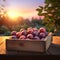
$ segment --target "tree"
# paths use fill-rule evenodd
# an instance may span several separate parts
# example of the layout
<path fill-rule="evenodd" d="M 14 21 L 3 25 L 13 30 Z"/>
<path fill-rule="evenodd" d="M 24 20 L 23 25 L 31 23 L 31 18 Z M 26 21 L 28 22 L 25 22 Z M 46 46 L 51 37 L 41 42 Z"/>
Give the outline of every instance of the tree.
<path fill-rule="evenodd" d="M 6 0 L 0 0 L 1 1 L 0 8 L 0 26 L 3 25 L 5 16 L 6 14 L 5 3 L 6 5 Z"/>
<path fill-rule="evenodd" d="M 43 19 L 43 23 L 47 24 L 45 25 L 50 31 L 54 26 L 56 30 L 57 29 L 60 28 L 60 0 L 45 0 L 44 4 L 45 2 L 45 6 L 39 6 L 39 8 L 35 9 L 38 11 L 38 15 L 41 16 L 41 15 L 45 16 L 44 21 Z"/>
<path fill-rule="evenodd" d="M 35 27 L 40 28 L 40 27 L 45 25 L 42 24 L 42 20 L 40 19 L 34 18 L 32 17 L 31 23 L 32 27 Z"/>

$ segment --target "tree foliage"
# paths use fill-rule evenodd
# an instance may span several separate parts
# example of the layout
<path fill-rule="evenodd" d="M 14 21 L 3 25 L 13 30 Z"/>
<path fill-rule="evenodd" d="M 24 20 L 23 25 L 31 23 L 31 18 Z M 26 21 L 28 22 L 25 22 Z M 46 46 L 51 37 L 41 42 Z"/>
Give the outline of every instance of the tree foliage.
<path fill-rule="evenodd" d="M 33 27 L 37 27 L 38 29 L 42 26 L 44 26 L 42 22 L 42 19 L 32 18 L 31 23 L 32 28 Z"/>
<path fill-rule="evenodd" d="M 0 27 L 3 23 L 4 19 L 6 15 L 6 9 L 5 8 L 6 0 L 0 0 L 1 1 L 0 8 Z"/>
<path fill-rule="evenodd" d="M 54 26 L 56 29 L 60 28 L 60 0 L 45 0 L 44 4 L 45 2 L 45 6 L 39 6 L 36 10 L 38 11 L 38 15 L 41 16 L 41 15 L 45 16 L 44 20 L 43 21 L 46 25 L 46 26 L 50 31 Z"/>

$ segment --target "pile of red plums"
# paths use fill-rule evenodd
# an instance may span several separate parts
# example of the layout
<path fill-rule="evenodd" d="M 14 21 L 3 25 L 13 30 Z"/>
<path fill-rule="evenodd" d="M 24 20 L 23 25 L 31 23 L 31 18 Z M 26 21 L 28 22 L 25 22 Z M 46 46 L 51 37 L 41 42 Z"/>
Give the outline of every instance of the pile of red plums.
<path fill-rule="evenodd" d="M 30 39 L 35 40 L 42 40 L 42 38 L 45 38 L 48 34 L 48 33 L 44 27 L 42 27 L 38 29 L 36 27 L 34 28 L 30 27 L 26 29 L 23 28 L 19 30 L 21 31 L 17 32 L 18 31 L 12 31 L 11 33 L 12 37 L 10 38 L 14 39 L 27 40 L 32 40 Z"/>

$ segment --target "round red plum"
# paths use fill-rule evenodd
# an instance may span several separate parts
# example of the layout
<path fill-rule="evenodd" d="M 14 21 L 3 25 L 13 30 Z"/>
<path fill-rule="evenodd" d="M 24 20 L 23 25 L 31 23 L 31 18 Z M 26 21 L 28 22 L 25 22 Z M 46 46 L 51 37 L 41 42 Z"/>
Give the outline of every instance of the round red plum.
<path fill-rule="evenodd" d="M 33 33 L 33 29 L 32 28 L 28 28 L 27 31 L 28 35 L 29 34 Z"/>
<path fill-rule="evenodd" d="M 33 30 L 33 35 L 36 36 L 38 36 L 38 31 L 36 29 L 34 32 Z"/>
<path fill-rule="evenodd" d="M 17 32 L 16 31 L 12 31 L 11 34 L 12 35 L 16 35 Z"/>
<path fill-rule="evenodd" d="M 27 35 L 27 31 L 26 30 L 22 30 L 24 31 L 21 31 L 21 35 L 25 35 L 26 36 Z"/>
<path fill-rule="evenodd" d="M 41 39 L 37 36 L 36 36 L 33 38 L 39 40 Z"/>
<path fill-rule="evenodd" d="M 21 32 L 17 32 L 16 35 L 18 39 L 21 35 Z"/>
<path fill-rule="evenodd" d="M 46 34 L 44 33 L 40 33 L 39 37 L 41 38 L 45 38 L 46 36 Z"/>
<path fill-rule="evenodd" d="M 11 36 L 11 39 L 17 39 L 17 37 L 15 36 Z"/>
<path fill-rule="evenodd" d="M 19 38 L 19 39 L 24 40 L 26 39 L 26 36 L 25 35 L 21 35 Z"/>
<path fill-rule="evenodd" d="M 37 31 L 39 30 L 35 27 L 34 29 L 33 27 L 33 31 Z"/>
<path fill-rule="evenodd" d="M 41 33 L 45 33 L 46 31 L 47 30 L 43 27 L 42 27 L 38 30 L 40 34 Z"/>
<path fill-rule="evenodd" d="M 32 34 L 28 34 L 27 37 L 28 38 L 33 39 L 33 35 Z"/>

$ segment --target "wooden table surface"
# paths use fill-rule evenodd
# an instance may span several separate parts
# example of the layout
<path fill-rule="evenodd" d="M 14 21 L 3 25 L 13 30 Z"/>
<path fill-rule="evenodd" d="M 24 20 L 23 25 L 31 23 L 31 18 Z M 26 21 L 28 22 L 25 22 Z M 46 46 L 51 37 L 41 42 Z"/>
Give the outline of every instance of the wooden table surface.
<path fill-rule="evenodd" d="M 14 51 L 6 51 L 6 39 L 11 37 L 9 36 L 0 36 L 0 54 L 11 55 L 20 55 L 18 54 L 23 55 L 41 55 L 41 53 L 37 53 L 29 52 L 22 52 L 16 51 L 18 52 Z M 45 54 L 48 55 L 60 55 L 60 36 L 53 36 L 53 40 L 51 45 L 48 50 Z"/>

